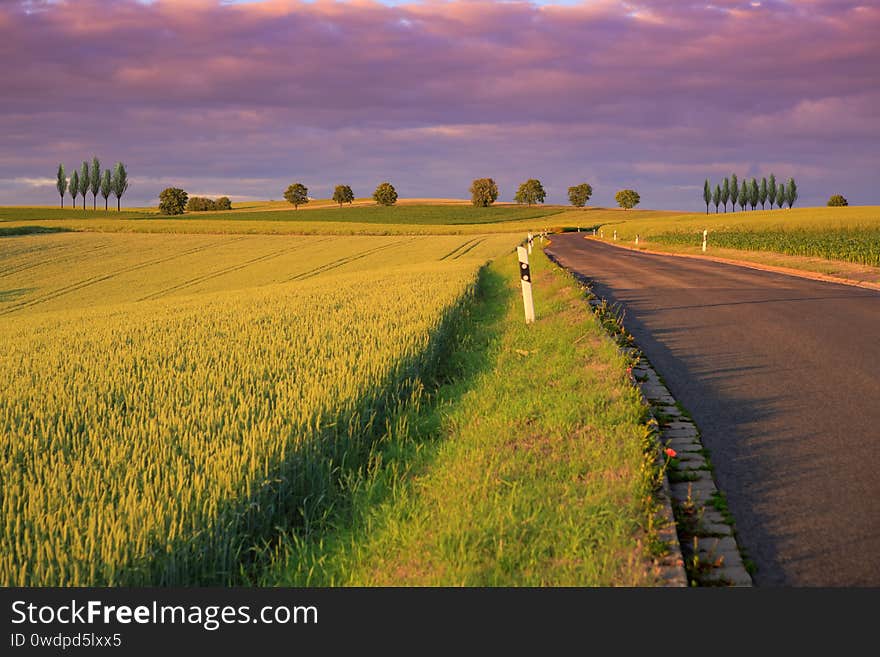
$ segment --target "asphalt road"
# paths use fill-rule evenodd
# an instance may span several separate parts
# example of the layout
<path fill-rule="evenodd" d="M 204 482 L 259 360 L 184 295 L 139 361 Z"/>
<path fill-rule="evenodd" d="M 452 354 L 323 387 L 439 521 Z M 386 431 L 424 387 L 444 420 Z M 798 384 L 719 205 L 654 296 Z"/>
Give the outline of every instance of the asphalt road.
<path fill-rule="evenodd" d="M 586 239 L 579 233 L 554 236 L 550 250 L 563 264 L 593 280 L 597 294 L 623 305 L 627 327 L 676 398 L 691 412 L 715 466 L 716 483 L 727 495 L 741 544 L 758 567 L 755 582 L 759 585 L 880 585 L 880 292 L 705 261 L 637 253 Z"/>

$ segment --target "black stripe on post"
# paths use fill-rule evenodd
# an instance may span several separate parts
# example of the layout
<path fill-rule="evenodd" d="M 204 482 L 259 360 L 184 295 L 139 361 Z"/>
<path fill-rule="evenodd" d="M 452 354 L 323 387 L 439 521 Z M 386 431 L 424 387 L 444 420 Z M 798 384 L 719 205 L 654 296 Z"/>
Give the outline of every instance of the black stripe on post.
<path fill-rule="evenodd" d="M 528 264 L 520 262 L 521 272 L 521 280 L 527 282 L 531 282 L 530 273 L 530 268 Z"/>

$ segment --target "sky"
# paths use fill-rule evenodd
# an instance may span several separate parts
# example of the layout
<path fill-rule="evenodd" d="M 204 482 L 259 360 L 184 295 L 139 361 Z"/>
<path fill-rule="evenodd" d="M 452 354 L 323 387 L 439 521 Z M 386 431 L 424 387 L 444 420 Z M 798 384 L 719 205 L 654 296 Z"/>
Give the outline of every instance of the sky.
<path fill-rule="evenodd" d="M 391 180 L 401 197 L 466 197 L 473 177 L 494 177 L 504 200 L 512 200 L 517 184 L 531 177 L 543 181 L 550 202 L 565 202 L 567 187 L 587 181 L 595 188 L 591 205 L 612 205 L 617 189 L 636 188 L 643 207 L 700 210 L 704 178 L 719 182 L 724 176 L 796 178 L 804 205 L 824 205 L 831 194 L 842 193 L 853 205 L 880 203 L 880 2 L 837 0 L 592 1 L 552 3 L 462 1 L 380 2 L 167 0 L 0 0 L 0 205 L 58 203 L 54 174 L 60 162 L 70 170 L 96 154 L 107 167 L 122 160 L 133 180 L 125 204 L 153 204 L 163 187 L 182 187 L 192 195 L 229 196 L 232 200 L 279 199 L 289 183 L 304 182 L 314 197 L 329 197 L 334 184 L 350 184 L 357 196 L 369 196 L 379 182 Z"/>

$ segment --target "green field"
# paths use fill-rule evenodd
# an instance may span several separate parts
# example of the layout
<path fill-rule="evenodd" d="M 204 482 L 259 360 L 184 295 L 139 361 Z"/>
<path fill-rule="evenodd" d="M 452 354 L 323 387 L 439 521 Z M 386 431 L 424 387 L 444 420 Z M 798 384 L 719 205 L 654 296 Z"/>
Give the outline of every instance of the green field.
<path fill-rule="evenodd" d="M 483 208 L 466 205 L 403 205 L 388 207 L 373 205 L 355 205 L 350 207 L 331 207 L 318 209 L 273 211 L 270 219 L 274 221 L 345 222 L 368 224 L 457 225 L 464 224 L 481 224 L 545 218 L 563 212 L 563 208 L 534 206 L 499 206 Z M 262 221 L 268 218 L 265 211 L 240 211 L 233 213 L 237 221 Z M 191 220 L 212 220 L 229 218 L 229 213 L 203 213 L 186 213 L 183 218 Z"/>
<path fill-rule="evenodd" d="M 441 490 L 462 489 L 441 514 L 456 526 L 474 525 L 463 545 L 480 544 L 469 566 L 465 550 L 448 573 L 425 581 L 471 583 L 652 582 L 641 406 L 624 373 L 626 364 L 568 284 L 549 275 L 541 325 L 526 333 L 516 310 L 516 279 L 511 250 L 522 234 L 334 236 L 224 234 L 213 222 L 178 222 L 175 234 L 100 232 L 39 233 L 0 237 L 0 441 L 3 526 L 0 530 L 0 585 L 191 585 L 298 579 L 289 546 L 309 546 L 299 557 L 337 564 L 315 582 L 372 582 L 366 562 L 337 560 L 330 526 L 345 531 L 337 512 L 382 513 L 380 500 L 367 511 L 361 492 L 390 481 L 400 491 L 414 485 L 407 474 L 436 472 Z M 518 364 L 519 349 L 527 352 L 548 393 L 526 404 L 510 403 L 520 390 L 499 386 Z M 394 547 L 402 565 L 415 541 L 417 523 L 406 536 L 364 540 L 362 557 Z M 514 439 L 530 426 L 522 448 L 531 457 L 502 464 L 497 439 Z M 478 456 L 502 467 L 478 489 L 464 487 Z M 525 541 L 515 561 L 486 550 L 497 539 Z M 429 522 L 442 495 L 406 512 Z M 478 498 L 488 522 L 478 525 L 468 504 Z M 313 538 L 326 534 L 327 555 L 316 555 Z M 179 228 L 199 225 L 211 230 L 189 235 Z M 503 260 L 488 270 L 482 266 L 495 257 Z M 400 438 L 407 447 L 393 460 Z"/>
<path fill-rule="evenodd" d="M 151 213 L 114 213 L 38 208 L 0 208 L 0 237 L 6 236 L 67 231 L 135 233 L 325 235 L 468 235 L 536 232 L 559 227 L 551 221 L 562 212 L 559 208 L 504 206 L 492 208 L 478 208 L 459 204 L 434 205 L 403 204 L 396 207 L 358 206 L 339 208 L 300 210 L 259 209 L 216 213 L 195 213 L 172 217 Z"/>
<path fill-rule="evenodd" d="M 536 206 L 500 206 L 481 208 L 461 204 L 433 205 L 404 204 L 390 207 L 373 205 L 334 206 L 295 210 L 289 204 L 286 209 L 273 208 L 219 212 L 193 212 L 169 218 L 176 221 L 258 221 L 318 223 L 333 222 L 364 224 L 405 224 L 435 226 L 440 225 L 485 224 L 545 218 L 563 212 L 565 208 Z M 13 208 L 0 208 L 0 222 L 15 222 L 99 219 L 140 219 L 145 220 L 170 219 L 154 212 L 125 211 L 121 212 L 29 207 Z"/>

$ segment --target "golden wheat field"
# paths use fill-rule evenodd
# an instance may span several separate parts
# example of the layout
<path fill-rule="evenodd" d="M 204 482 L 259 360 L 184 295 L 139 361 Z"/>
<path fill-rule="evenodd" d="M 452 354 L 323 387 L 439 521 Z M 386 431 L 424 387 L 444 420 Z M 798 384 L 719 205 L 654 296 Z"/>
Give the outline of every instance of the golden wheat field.
<path fill-rule="evenodd" d="M 422 370 L 436 355 L 436 339 L 443 322 L 470 295 L 479 267 L 490 258 L 510 251 L 517 239 L 509 235 L 481 236 L 304 237 L 300 236 L 61 233 L 1 238 L 0 245 L 0 476 L 2 491 L 0 542 L 0 585 L 159 585 L 234 582 L 254 545 L 294 517 L 304 523 L 322 482 L 337 475 L 365 444 L 384 410 L 417 389 Z"/>

